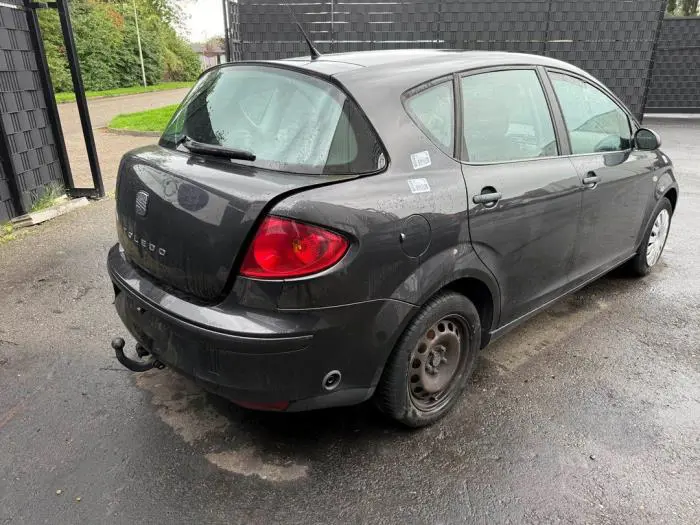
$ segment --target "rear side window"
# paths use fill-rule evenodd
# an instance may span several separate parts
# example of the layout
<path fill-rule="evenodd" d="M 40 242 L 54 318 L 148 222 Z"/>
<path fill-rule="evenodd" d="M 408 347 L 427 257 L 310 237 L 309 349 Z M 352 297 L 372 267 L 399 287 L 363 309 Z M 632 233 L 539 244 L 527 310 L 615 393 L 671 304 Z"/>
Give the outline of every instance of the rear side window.
<path fill-rule="evenodd" d="M 567 75 L 549 72 L 566 124 L 573 154 L 582 154 L 625 150 L 631 148 L 631 131 L 626 113 L 609 97 L 589 83 Z"/>
<path fill-rule="evenodd" d="M 255 66 L 229 66 L 212 70 L 199 80 L 169 123 L 161 140 L 161 145 L 174 147 L 183 136 L 202 143 L 249 151 L 257 155 L 253 165 L 275 170 L 312 174 L 359 174 L 375 172 L 385 167 L 386 159 L 376 134 L 354 102 L 335 86 L 316 77 L 280 68 Z"/>
<path fill-rule="evenodd" d="M 406 109 L 416 124 L 446 153 L 452 156 L 454 151 L 454 110 L 453 87 L 451 80 L 421 91 L 409 97 L 405 103 Z"/>
<path fill-rule="evenodd" d="M 464 137 L 468 160 L 474 162 L 503 162 L 553 156 L 558 154 L 554 130 L 549 110 L 542 87 L 535 70 L 507 70 L 466 76 L 461 79 L 462 84 Z"/>

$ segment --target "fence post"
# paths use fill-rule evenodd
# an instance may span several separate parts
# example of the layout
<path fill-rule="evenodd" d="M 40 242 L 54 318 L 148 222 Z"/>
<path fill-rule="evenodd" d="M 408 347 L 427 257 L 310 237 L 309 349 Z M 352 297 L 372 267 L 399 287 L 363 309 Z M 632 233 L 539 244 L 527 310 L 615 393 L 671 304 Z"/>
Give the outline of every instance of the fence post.
<path fill-rule="evenodd" d="M 224 36 L 225 56 L 226 62 L 231 62 L 231 42 L 230 35 L 231 27 L 230 29 L 229 8 L 229 0 L 222 0 L 222 4 L 224 21 Z"/>
<path fill-rule="evenodd" d="M 642 97 L 640 112 L 638 116 L 640 123 L 643 121 L 645 111 L 649 92 L 651 86 L 653 70 L 656 57 L 657 49 L 662 29 L 663 22 L 667 5 L 667 0 L 662 0 L 660 3 L 660 11 L 656 31 L 647 73 L 647 77 Z"/>
<path fill-rule="evenodd" d="M 330 0 L 331 28 L 331 33 L 330 38 L 331 36 L 330 47 L 330 52 L 333 53 L 335 52 L 335 0 Z"/>
<path fill-rule="evenodd" d="M 542 44 L 542 56 L 548 56 L 548 46 L 550 38 L 550 31 L 552 4 L 553 0 L 549 0 L 548 5 L 546 16 L 546 25 L 544 41 Z"/>

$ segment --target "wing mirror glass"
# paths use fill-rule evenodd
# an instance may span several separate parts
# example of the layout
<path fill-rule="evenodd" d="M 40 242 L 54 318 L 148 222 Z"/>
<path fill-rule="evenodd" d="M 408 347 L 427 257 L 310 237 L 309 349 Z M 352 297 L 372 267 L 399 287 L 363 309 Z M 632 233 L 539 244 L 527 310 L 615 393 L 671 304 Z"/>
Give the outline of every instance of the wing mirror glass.
<path fill-rule="evenodd" d="M 635 134 L 635 144 L 638 150 L 642 150 L 649 151 L 658 149 L 661 145 L 661 137 L 655 132 L 646 128 L 640 128 Z"/>

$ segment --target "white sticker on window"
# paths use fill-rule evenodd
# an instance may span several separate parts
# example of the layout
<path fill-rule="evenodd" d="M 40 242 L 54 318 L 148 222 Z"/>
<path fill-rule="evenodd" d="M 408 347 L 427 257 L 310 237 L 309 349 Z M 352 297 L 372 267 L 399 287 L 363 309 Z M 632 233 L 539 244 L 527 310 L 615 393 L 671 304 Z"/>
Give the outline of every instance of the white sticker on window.
<path fill-rule="evenodd" d="M 431 190 L 428 182 L 424 177 L 419 179 L 409 179 L 408 182 L 411 192 L 415 194 L 418 193 L 430 192 Z"/>
<path fill-rule="evenodd" d="M 424 151 L 420 152 L 411 154 L 411 160 L 414 170 L 416 170 L 427 167 L 431 165 L 431 159 L 428 151 Z"/>

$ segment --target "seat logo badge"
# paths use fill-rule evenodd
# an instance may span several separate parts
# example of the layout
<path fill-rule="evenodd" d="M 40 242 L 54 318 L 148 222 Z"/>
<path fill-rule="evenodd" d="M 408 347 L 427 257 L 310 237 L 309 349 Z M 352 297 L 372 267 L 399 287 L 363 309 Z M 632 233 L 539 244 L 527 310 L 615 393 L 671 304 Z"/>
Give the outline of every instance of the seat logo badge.
<path fill-rule="evenodd" d="M 136 195 L 135 204 L 136 214 L 140 216 L 146 216 L 148 209 L 149 194 L 144 191 L 138 191 Z"/>

